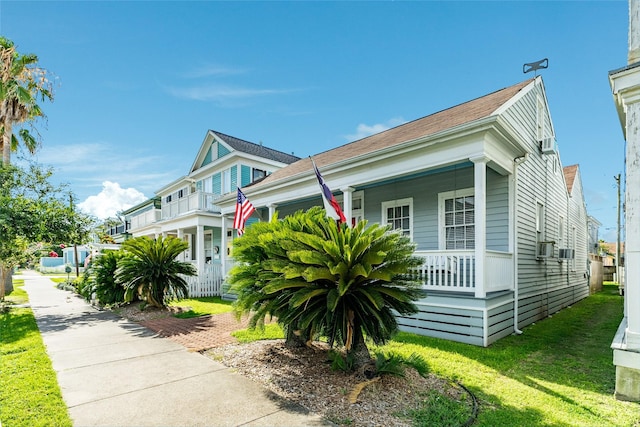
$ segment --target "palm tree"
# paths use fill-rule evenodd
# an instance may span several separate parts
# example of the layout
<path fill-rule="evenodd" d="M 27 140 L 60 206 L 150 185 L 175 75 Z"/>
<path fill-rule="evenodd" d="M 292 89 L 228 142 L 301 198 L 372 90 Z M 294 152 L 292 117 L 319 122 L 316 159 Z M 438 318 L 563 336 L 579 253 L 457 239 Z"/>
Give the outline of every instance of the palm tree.
<path fill-rule="evenodd" d="M 405 236 L 379 224 L 368 225 L 363 220 L 353 228 L 337 224 L 319 208 L 313 208 L 306 212 L 301 211 L 280 221 L 254 224 L 234 244 L 234 257 L 237 263 L 229 279 L 233 291 L 237 293 L 236 310 L 240 313 L 251 313 L 251 325 L 263 323 L 266 316 L 274 316 L 287 331 L 297 330 L 298 334 L 306 338 L 322 335 L 328 337 L 330 346 L 341 345 L 359 365 L 368 362 L 370 357 L 364 340 L 365 336 L 377 344 L 385 343 L 398 330 L 395 314 L 406 315 L 417 311 L 414 301 L 425 296 L 419 284 L 411 279 L 411 270 L 421 264 L 423 260 L 413 255 L 416 246 Z"/>
<path fill-rule="evenodd" d="M 35 54 L 22 55 L 17 52 L 13 42 L 0 35 L 0 133 L 2 137 L 0 147 L 2 154 L 2 164 L 6 165 L 10 163 L 11 151 L 17 151 L 20 137 L 28 151 L 33 154 L 38 146 L 38 134 L 34 135 L 26 128 L 19 129 L 17 138 L 12 127 L 17 124 L 32 124 L 36 119 L 45 117 L 37 101 L 53 100 L 52 84 L 46 70 L 37 66 L 38 58 Z"/>
<path fill-rule="evenodd" d="M 166 238 L 161 236 L 154 240 L 144 236 L 133 238 L 124 242 L 122 248 L 128 254 L 119 261 L 115 274 L 116 282 L 122 284 L 125 289 L 125 299 L 130 302 L 136 294 L 141 296 L 148 304 L 157 307 L 165 307 L 170 300 L 188 298 L 188 284 L 182 276 L 192 276 L 196 274 L 196 269 L 192 264 L 180 261 L 176 259 L 178 255 L 188 248 L 188 243 L 171 236 Z"/>

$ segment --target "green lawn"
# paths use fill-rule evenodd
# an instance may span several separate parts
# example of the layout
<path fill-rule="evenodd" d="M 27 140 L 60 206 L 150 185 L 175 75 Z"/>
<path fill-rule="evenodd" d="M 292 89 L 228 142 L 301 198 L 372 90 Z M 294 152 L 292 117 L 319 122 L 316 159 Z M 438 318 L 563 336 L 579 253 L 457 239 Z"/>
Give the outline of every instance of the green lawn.
<path fill-rule="evenodd" d="M 25 304 L 28 300 L 28 296 L 26 292 L 22 287 L 24 284 L 24 279 L 14 279 L 13 282 L 14 290 L 10 293 L 5 296 L 5 301 L 9 304 Z"/>
<path fill-rule="evenodd" d="M 25 308 L 14 308 L 0 316 L 0 423 L 3 427 L 32 426 L 71 426 L 72 423 L 61 395 L 54 370 L 48 357 L 31 309 Z M 23 303 L 27 301 L 26 292 L 21 288 L 22 282 L 14 279 L 15 290 L 6 297 L 8 301 Z"/>
<path fill-rule="evenodd" d="M 615 369 L 610 345 L 622 317 L 622 298 L 618 294 L 617 286 L 609 284 L 600 292 L 544 320 L 525 328 L 523 334 L 509 336 L 486 348 L 405 333 L 400 333 L 387 345 L 371 350 L 399 354 L 407 358 L 413 353 L 420 355 L 428 362 L 431 372 L 462 383 L 478 397 L 480 406 L 478 418 L 474 426 L 598 426 L 640 426 L 640 404 L 617 401 L 613 396 L 615 384 Z M 233 334 L 243 342 L 259 339 L 282 338 L 282 331 L 274 325 L 267 325 L 267 331 L 239 331 Z M 418 411 L 411 414 L 415 426 L 432 426 L 425 414 Z"/>
<path fill-rule="evenodd" d="M 602 291 L 546 319 L 526 328 L 521 336 L 512 335 L 499 341 L 488 348 L 483 348 L 405 333 L 401 333 L 383 349 L 406 355 L 415 352 L 423 356 L 429 363 L 432 372 L 459 381 L 470 389 L 480 399 L 480 411 L 476 426 L 640 426 L 640 405 L 636 403 L 620 402 L 613 397 L 615 382 L 615 368 L 612 363 L 611 341 L 622 318 L 622 298 L 618 295 L 617 286 L 607 285 Z"/>
<path fill-rule="evenodd" d="M 202 298 L 184 299 L 170 303 L 170 306 L 181 307 L 190 307 L 191 310 L 176 314 L 175 317 L 182 318 L 188 318 L 197 317 L 205 315 L 219 314 L 233 311 L 232 302 L 223 300 L 219 297 L 200 297 Z"/>

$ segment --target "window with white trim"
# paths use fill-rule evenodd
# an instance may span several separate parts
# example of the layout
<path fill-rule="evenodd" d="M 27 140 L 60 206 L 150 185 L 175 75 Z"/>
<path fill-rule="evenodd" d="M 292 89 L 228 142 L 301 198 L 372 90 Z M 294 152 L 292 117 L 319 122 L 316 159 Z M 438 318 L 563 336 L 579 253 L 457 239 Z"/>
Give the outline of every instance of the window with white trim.
<path fill-rule="evenodd" d="M 402 231 L 402 233 L 412 239 L 413 233 L 413 199 L 410 198 L 382 202 L 382 223 L 390 225 L 392 229 L 397 229 Z"/>
<path fill-rule="evenodd" d="M 564 248 L 566 247 L 564 243 L 564 220 L 563 216 L 559 216 L 558 219 L 558 235 L 557 240 L 559 249 L 560 248 Z"/>
<path fill-rule="evenodd" d="M 473 188 L 445 192 L 439 194 L 439 202 L 440 244 L 440 248 L 445 250 L 466 249 L 475 249 L 475 197 Z"/>
<path fill-rule="evenodd" d="M 572 246 L 570 247 L 574 250 L 574 255 L 573 260 L 572 258 L 570 262 L 571 264 L 571 271 L 576 271 L 576 249 L 577 245 L 576 238 L 577 240 L 576 232 L 576 228 L 574 225 L 571 229 L 570 243 Z"/>
<path fill-rule="evenodd" d="M 222 173 L 222 189 L 223 195 L 232 191 L 231 186 L 231 169 L 225 169 Z"/>

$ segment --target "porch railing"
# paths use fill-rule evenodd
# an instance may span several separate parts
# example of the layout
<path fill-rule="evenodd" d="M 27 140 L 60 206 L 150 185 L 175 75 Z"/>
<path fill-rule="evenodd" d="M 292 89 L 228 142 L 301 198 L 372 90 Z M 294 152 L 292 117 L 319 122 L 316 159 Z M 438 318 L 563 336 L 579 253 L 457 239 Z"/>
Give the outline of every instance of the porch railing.
<path fill-rule="evenodd" d="M 185 213 L 197 210 L 220 213 L 220 208 L 213 202 L 221 196 L 206 192 L 198 191 L 177 200 L 170 202 L 164 202 L 162 205 L 162 219 L 166 219 L 176 217 Z"/>
<path fill-rule="evenodd" d="M 222 293 L 222 287 L 223 279 L 221 265 L 217 264 L 208 264 L 195 276 L 183 276 L 189 286 L 189 297 L 199 297 L 220 296 Z"/>
<path fill-rule="evenodd" d="M 477 268 L 474 250 L 446 250 L 444 251 L 416 251 L 416 255 L 423 258 L 424 262 L 419 268 L 415 269 L 415 277 L 424 283 L 424 289 L 465 293 L 475 293 L 476 289 L 478 268 Z M 513 269 L 512 254 L 498 251 L 486 251 L 485 255 L 484 276 L 484 292 L 491 292 L 513 288 Z"/>

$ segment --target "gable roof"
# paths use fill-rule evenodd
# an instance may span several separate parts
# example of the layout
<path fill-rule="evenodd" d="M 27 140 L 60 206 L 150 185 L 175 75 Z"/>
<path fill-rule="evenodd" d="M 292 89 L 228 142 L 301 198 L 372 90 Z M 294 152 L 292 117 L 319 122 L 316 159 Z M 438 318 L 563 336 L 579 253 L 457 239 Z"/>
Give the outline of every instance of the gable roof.
<path fill-rule="evenodd" d="M 565 179 L 566 184 L 568 193 L 571 194 L 577 173 L 578 169 L 578 164 L 574 165 L 567 166 L 563 168 L 563 172 Z"/>
<path fill-rule="evenodd" d="M 300 158 L 294 155 L 285 153 L 274 149 L 269 148 L 261 144 L 257 144 L 234 137 L 214 130 L 209 130 L 236 151 L 238 151 L 272 160 L 283 163 L 290 164 L 300 160 Z"/>
<path fill-rule="evenodd" d="M 531 83 L 535 79 L 530 79 L 514 85 L 475 99 L 401 125 L 312 156 L 318 167 L 329 165 L 334 163 L 402 144 L 403 143 L 427 136 L 494 115 L 505 104 Z M 311 159 L 305 158 L 276 171 L 254 185 L 258 186 L 288 178 L 303 172 L 312 170 Z"/>

